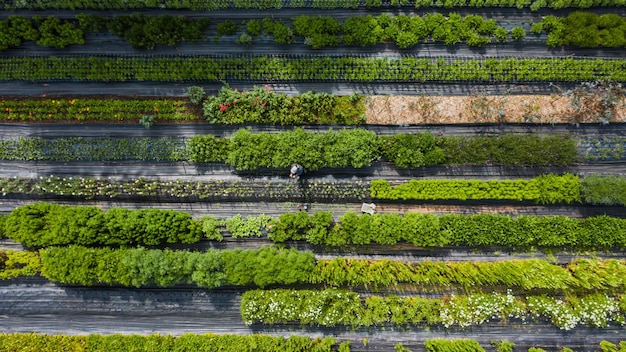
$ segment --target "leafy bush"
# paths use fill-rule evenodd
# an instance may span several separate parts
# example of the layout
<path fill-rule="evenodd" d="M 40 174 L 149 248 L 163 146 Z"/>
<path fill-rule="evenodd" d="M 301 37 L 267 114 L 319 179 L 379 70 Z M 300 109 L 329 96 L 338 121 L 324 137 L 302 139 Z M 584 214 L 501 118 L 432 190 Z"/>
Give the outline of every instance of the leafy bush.
<path fill-rule="evenodd" d="M 218 36 L 228 35 L 232 35 L 236 33 L 238 29 L 237 27 L 238 27 L 236 23 L 232 21 L 228 20 L 224 20 L 226 21 L 220 22 L 217 26 L 217 32 Z"/>
<path fill-rule="evenodd" d="M 194 42 L 205 38 L 204 31 L 210 23 L 206 19 L 194 20 L 179 16 L 162 15 L 153 17 L 140 14 L 133 14 L 131 15 L 120 15 L 116 16 L 108 23 L 108 27 L 111 33 L 123 38 L 135 49 L 145 49 L 152 50 L 158 45 L 164 45 L 173 46 L 184 40 Z"/>
<path fill-rule="evenodd" d="M 427 352 L 485 352 L 485 351 L 476 340 L 466 339 L 447 340 L 445 339 L 427 339 L 424 343 Z"/>
<path fill-rule="evenodd" d="M 196 163 L 219 162 L 224 162 L 229 152 L 229 140 L 224 138 L 215 137 L 211 135 L 197 135 L 187 140 L 186 145 L 186 156 L 188 160 Z"/>
<path fill-rule="evenodd" d="M 11 238 L 30 247 L 41 247 L 72 244 L 85 245 L 156 245 L 164 243 L 193 243 L 198 241 L 202 235 L 200 224 L 192 219 L 189 214 L 177 211 L 152 209 L 140 210 L 129 210 L 121 208 L 112 208 L 105 213 L 100 208 L 84 206 L 64 206 L 48 203 L 37 203 L 15 208 L 7 218 L 5 224 L 5 229 Z"/>
<path fill-rule="evenodd" d="M 252 237 L 261 237 L 271 219 L 269 216 L 262 214 L 256 217 L 252 216 L 249 216 L 244 220 L 240 213 L 225 220 L 226 230 L 232 234 L 233 238 Z"/>
<path fill-rule="evenodd" d="M 205 92 L 203 87 L 195 86 L 189 86 L 187 90 L 187 95 L 192 103 L 195 104 L 200 104 L 204 98 Z"/>

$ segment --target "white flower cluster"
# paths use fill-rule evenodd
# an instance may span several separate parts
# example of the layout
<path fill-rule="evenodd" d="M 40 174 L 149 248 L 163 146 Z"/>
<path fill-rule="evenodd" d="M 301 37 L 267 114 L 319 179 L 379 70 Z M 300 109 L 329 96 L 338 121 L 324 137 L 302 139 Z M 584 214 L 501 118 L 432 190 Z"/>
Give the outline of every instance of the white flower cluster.
<path fill-rule="evenodd" d="M 614 298 L 599 294 L 597 295 L 592 295 L 571 301 L 567 304 L 559 299 L 537 296 L 527 298 L 527 306 L 530 313 L 535 318 L 539 318 L 543 316 L 549 317 L 556 326 L 563 330 L 570 330 L 581 324 L 585 324 L 597 327 L 606 327 L 609 323 L 614 322 L 624 325 L 624 317 L 620 313 L 619 304 Z"/>
<path fill-rule="evenodd" d="M 507 316 L 522 317 L 524 312 L 518 309 L 515 304 L 515 299 L 509 290 L 505 295 L 495 293 L 489 294 L 477 294 L 466 296 L 458 296 L 452 295 L 449 302 L 443 306 L 440 312 L 440 318 L 443 325 L 447 328 L 451 326 L 467 327 L 481 324 Z"/>

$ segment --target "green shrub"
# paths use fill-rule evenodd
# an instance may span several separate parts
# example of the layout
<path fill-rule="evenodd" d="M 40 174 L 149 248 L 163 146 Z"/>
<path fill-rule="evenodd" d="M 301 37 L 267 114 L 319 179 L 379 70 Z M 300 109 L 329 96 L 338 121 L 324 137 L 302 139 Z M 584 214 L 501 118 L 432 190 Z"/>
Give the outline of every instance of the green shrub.
<path fill-rule="evenodd" d="M 301 129 L 273 134 L 265 133 L 254 134 L 242 128 L 230 137 L 230 149 L 226 162 L 238 170 L 255 170 L 259 168 L 287 168 L 294 163 L 298 163 L 309 170 L 316 170 L 326 166 L 334 168 L 351 166 L 357 168 L 368 167 L 378 154 L 376 135 L 372 132 L 360 129 L 344 129 L 337 132 L 331 131 L 321 134 L 306 132 Z"/>
<path fill-rule="evenodd" d="M 149 286 L 170 287 L 177 284 L 195 284 L 200 287 L 213 288 L 227 284 L 244 286 L 253 285 L 261 287 L 278 284 L 287 285 L 306 281 L 315 268 L 315 261 L 313 253 L 267 247 L 256 250 L 227 250 L 221 251 L 209 250 L 203 253 L 182 251 L 137 249 L 114 249 L 104 248 L 98 249 L 75 246 L 67 247 L 51 247 L 43 251 L 41 258 L 43 266 L 41 275 L 52 281 L 69 284 L 77 284 L 89 286 L 100 284 L 112 285 L 117 284 L 129 287 L 140 287 Z"/>
<path fill-rule="evenodd" d="M 588 204 L 611 205 L 626 205 L 626 177 L 609 175 L 591 175 L 582 179 L 581 186 L 581 193 L 583 201 Z"/>
<path fill-rule="evenodd" d="M 394 163 L 399 167 L 404 168 L 412 168 L 438 164 L 442 163 L 445 159 L 442 149 L 437 146 L 435 138 L 431 133 L 421 133 L 416 135 L 412 134 L 398 134 L 391 136 L 380 136 L 381 150 L 385 159 Z"/>
<path fill-rule="evenodd" d="M 195 163 L 220 162 L 224 162 L 226 159 L 229 152 L 229 147 L 230 143 L 228 139 L 216 137 L 211 135 L 197 135 L 187 140 L 186 145 L 186 159 Z"/>
<path fill-rule="evenodd" d="M 228 20 L 224 20 L 226 21 L 220 22 L 217 26 L 217 30 L 218 36 L 228 35 L 232 35 L 236 33 L 238 31 L 238 27 L 236 23 L 232 21 Z"/>
<path fill-rule="evenodd" d="M 445 339 L 427 339 L 424 343 L 427 352 L 485 352 L 485 351 L 476 340 L 466 339 L 447 340 Z"/>
<path fill-rule="evenodd" d="M 203 87 L 195 86 L 189 86 L 187 90 L 187 95 L 192 103 L 195 104 L 200 104 L 205 96 L 205 92 Z"/>
<path fill-rule="evenodd" d="M 47 203 L 36 203 L 14 209 L 7 218 L 5 224 L 5 229 L 12 239 L 30 247 L 41 247 L 73 244 L 86 245 L 156 245 L 164 243 L 193 243 L 198 241 L 202 234 L 200 224 L 191 219 L 190 214 L 169 210 L 148 209 L 144 210 L 129 210 L 121 208 L 112 208 L 105 213 L 100 208 L 84 206 L 64 206 Z"/>

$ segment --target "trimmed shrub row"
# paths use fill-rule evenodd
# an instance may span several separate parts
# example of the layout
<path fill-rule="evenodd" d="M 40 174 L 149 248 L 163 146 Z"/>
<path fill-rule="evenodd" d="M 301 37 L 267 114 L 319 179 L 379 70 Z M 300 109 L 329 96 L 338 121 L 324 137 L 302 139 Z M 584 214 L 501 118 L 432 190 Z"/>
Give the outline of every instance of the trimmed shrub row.
<path fill-rule="evenodd" d="M 190 215 L 184 212 L 169 210 L 150 209 L 140 210 L 131 210 L 123 208 L 111 208 L 106 213 L 99 208 L 91 206 L 64 206 L 48 203 L 37 203 L 14 209 L 5 221 L 4 231 L 12 239 L 30 247 L 40 247 L 75 244 L 90 246 L 95 245 L 157 245 L 165 243 L 193 243 L 199 241 L 202 236 L 201 224 L 193 220 Z"/>
<path fill-rule="evenodd" d="M 309 252 L 300 252 L 294 249 L 280 249 L 268 247 L 257 250 L 232 250 L 197 252 L 139 249 L 97 249 L 74 246 L 68 247 L 51 247 L 42 252 L 41 258 L 43 267 L 41 274 L 52 281 L 63 283 L 90 286 L 98 284 L 138 287 L 150 286 L 169 287 L 178 284 L 193 284 L 200 287 L 213 288 L 225 285 L 236 285 L 241 286 L 254 285 L 260 287 L 279 284 L 286 285 L 305 282 L 316 266 L 313 254 Z"/>
<path fill-rule="evenodd" d="M 542 204 L 569 203 L 581 203 L 581 183 L 585 183 L 585 179 L 581 181 L 576 175 L 566 174 L 560 176 L 552 174 L 538 176 L 529 180 L 492 180 L 488 181 L 474 180 L 412 180 L 392 186 L 388 180 L 373 180 L 370 184 L 371 198 L 386 200 L 441 200 L 445 199 L 474 200 L 490 199 L 495 200 L 527 200 Z M 602 192 L 601 188 L 607 185 L 603 179 L 594 178 L 591 182 L 598 185 L 585 187 L 591 187 L 598 192 Z"/>
<path fill-rule="evenodd" d="M 267 352 L 279 351 L 290 352 L 312 351 L 319 352 L 336 351 L 337 343 L 334 338 L 313 339 L 306 337 L 293 335 L 288 338 L 265 335 L 225 335 L 207 334 L 203 335 L 185 334 L 179 336 L 163 335 L 152 335 L 146 336 L 113 334 L 115 335 L 98 335 L 92 334 L 87 336 L 65 335 L 22 334 L 18 333 L 11 334 L 1 333 L 0 338 L 0 352 L 54 352 L 63 351 L 86 352 L 211 352 L 219 351 L 230 352 L 252 351 Z M 339 351 L 349 352 L 349 343 L 342 343 L 339 347 Z"/>
<path fill-rule="evenodd" d="M 313 171 L 322 167 L 362 167 L 370 165 L 373 160 L 381 156 L 394 163 L 399 167 L 410 168 L 436 164 L 476 164 L 493 163 L 510 166 L 536 165 L 541 166 L 562 166 L 574 164 L 578 159 L 576 141 L 570 136 L 505 135 L 486 137 L 441 137 L 437 138 L 430 133 L 408 134 L 399 134 L 391 136 L 377 136 L 372 132 L 361 129 L 343 129 L 336 132 L 317 133 L 305 132 L 300 129 L 278 133 L 253 133 L 242 128 L 231 136 L 228 146 L 217 137 L 209 136 L 197 136 L 190 139 L 187 144 L 188 154 L 187 158 L 194 162 L 214 162 L 225 161 L 237 170 L 253 170 L 259 168 L 284 168 L 296 162 Z"/>
<path fill-rule="evenodd" d="M 574 82 L 598 80 L 619 82 L 626 81 L 626 60 L 620 59 L 537 58 L 473 59 L 449 61 L 443 58 L 418 58 L 407 56 L 400 58 L 327 57 L 274 57 L 266 56 L 232 57 L 195 56 L 185 57 L 135 57 L 119 56 L 63 57 L 47 56 L 43 57 L 8 57 L 0 59 L 0 81 L 23 80 L 40 82 L 54 80 L 78 82 L 87 81 L 114 82 L 139 81 L 173 82 L 264 81 L 289 82 L 329 81 L 336 82 L 477 82 Z"/>
<path fill-rule="evenodd" d="M 249 290 L 242 295 L 241 306 L 242 318 L 246 324 L 274 324 L 297 323 L 310 326 L 330 326 L 345 325 L 354 327 L 395 325 L 399 326 L 426 325 L 442 325 L 447 328 L 452 327 L 470 327 L 497 320 L 506 322 L 511 319 L 527 322 L 549 320 L 556 326 L 563 330 L 570 330 L 579 325 L 584 325 L 602 328 L 612 324 L 625 325 L 626 296 L 614 297 L 598 294 L 562 299 L 543 296 L 529 296 L 522 298 L 515 297 L 510 294 L 479 294 L 452 296 L 444 298 L 400 297 L 393 295 L 384 297 L 378 296 L 361 297 L 356 293 L 348 291 L 330 289 L 321 291 L 303 290 Z"/>
<path fill-rule="evenodd" d="M 354 213 L 347 213 L 339 218 L 339 224 L 332 223 L 332 213 L 320 212 L 310 216 L 304 212 L 281 214 L 278 220 L 273 222 L 268 236 L 275 242 L 282 242 L 288 240 L 305 240 L 310 243 L 337 246 L 349 244 L 366 245 L 372 243 L 391 245 L 402 241 L 421 247 L 436 247 L 449 245 L 478 247 L 483 246 L 503 246 L 521 248 L 530 248 L 534 247 L 553 248 L 571 247 L 580 248 L 626 248 L 626 219 L 601 216 L 578 219 L 561 216 L 540 217 L 534 216 L 519 216 L 514 218 L 507 215 L 483 214 L 470 215 L 448 214 L 439 216 L 431 214 L 409 213 L 405 215 L 391 214 L 358 215 Z"/>

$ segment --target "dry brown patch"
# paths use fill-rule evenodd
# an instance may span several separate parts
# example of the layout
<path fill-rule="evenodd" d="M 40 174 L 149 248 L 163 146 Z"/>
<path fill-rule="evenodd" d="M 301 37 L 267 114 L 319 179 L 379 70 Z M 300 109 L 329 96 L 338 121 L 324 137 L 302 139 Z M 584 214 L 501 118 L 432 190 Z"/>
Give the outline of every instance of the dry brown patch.
<path fill-rule="evenodd" d="M 570 105 L 569 98 L 558 95 L 526 95 L 504 96 L 472 95 L 470 96 L 368 96 L 366 102 L 366 120 L 368 124 L 447 124 L 470 123 L 561 123 L 594 122 L 598 121 L 575 121 L 574 109 Z M 626 108 L 622 102 L 609 122 L 626 122 Z"/>

